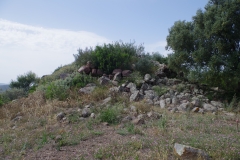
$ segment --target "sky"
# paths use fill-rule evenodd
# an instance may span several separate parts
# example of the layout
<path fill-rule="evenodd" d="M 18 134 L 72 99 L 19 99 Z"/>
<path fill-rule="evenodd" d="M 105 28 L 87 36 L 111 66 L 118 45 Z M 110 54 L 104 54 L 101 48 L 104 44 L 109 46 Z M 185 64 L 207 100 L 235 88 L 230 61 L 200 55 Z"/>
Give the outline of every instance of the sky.
<path fill-rule="evenodd" d="M 135 42 L 136 46 L 142 44 L 145 48 L 145 52 L 158 52 L 166 57 L 169 52 L 165 50 L 167 34 L 169 29 L 173 26 L 174 22 L 181 20 L 191 21 L 197 10 L 203 9 L 209 0 L 68 0 L 0 0 L 0 83 L 10 84 L 11 80 L 16 80 L 18 75 L 22 75 L 30 71 L 36 73 L 38 77 L 52 73 L 57 67 L 72 63 L 74 60 L 73 54 L 77 54 L 79 48 L 84 49 L 87 47 L 92 47 L 121 40 L 125 43 Z"/>

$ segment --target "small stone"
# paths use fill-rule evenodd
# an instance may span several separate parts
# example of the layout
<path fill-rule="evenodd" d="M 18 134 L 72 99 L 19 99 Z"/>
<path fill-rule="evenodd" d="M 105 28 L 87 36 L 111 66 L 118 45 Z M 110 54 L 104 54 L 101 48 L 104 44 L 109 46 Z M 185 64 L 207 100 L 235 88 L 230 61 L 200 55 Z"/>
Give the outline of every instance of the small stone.
<path fill-rule="evenodd" d="M 192 112 L 196 112 L 194 113 L 199 112 L 199 107 L 194 107 L 192 110 Z"/>
<path fill-rule="evenodd" d="M 138 118 L 137 118 L 133 120 L 132 119 L 132 124 L 138 125 L 146 123 L 145 122 L 143 118 L 142 119 Z"/>
<path fill-rule="evenodd" d="M 133 112 L 136 112 L 137 110 L 135 106 L 130 106 L 130 110 Z"/>
<path fill-rule="evenodd" d="M 65 116 L 66 114 L 63 112 L 59 112 L 61 113 L 58 113 L 56 117 L 57 117 L 57 121 L 61 121 Z"/>
<path fill-rule="evenodd" d="M 160 108 L 166 108 L 166 101 L 163 99 L 164 100 L 160 100 Z"/>
<path fill-rule="evenodd" d="M 82 117 L 85 117 L 83 118 L 89 117 L 91 113 L 90 114 L 90 109 L 88 108 L 84 108 L 82 111 Z"/>
<path fill-rule="evenodd" d="M 93 113 L 91 113 L 90 117 L 93 118 L 95 118 L 95 114 Z"/>
<path fill-rule="evenodd" d="M 149 74 L 145 74 L 144 79 L 145 83 L 146 82 L 150 81 L 151 77 L 151 75 Z"/>
<path fill-rule="evenodd" d="M 57 135 L 55 138 L 55 142 L 60 142 L 58 141 L 62 140 L 62 136 L 61 135 Z"/>
<path fill-rule="evenodd" d="M 123 118 L 121 122 L 124 123 L 125 123 L 129 122 L 133 120 L 133 117 L 131 116 L 127 116 Z"/>

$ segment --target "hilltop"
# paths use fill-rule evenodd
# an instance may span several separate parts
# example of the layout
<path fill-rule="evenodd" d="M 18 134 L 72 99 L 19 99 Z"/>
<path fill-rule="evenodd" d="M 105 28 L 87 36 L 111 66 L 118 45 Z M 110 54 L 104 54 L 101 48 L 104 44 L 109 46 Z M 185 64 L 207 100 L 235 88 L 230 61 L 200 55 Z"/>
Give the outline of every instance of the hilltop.
<path fill-rule="evenodd" d="M 4 105 L 0 109 L 0 136 L 0 154 L 2 158 L 9 159 L 126 159 L 176 159 L 177 155 L 173 152 L 182 144 L 197 148 L 198 153 L 204 153 L 197 156 L 193 154 L 192 159 L 201 156 L 204 158 L 221 159 L 235 159 L 239 158 L 239 130 L 237 120 L 240 118 L 237 112 L 232 112 L 234 100 L 229 104 L 218 98 L 222 91 L 215 88 L 211 88 L 204 85 L 192 84 L 186 81 L 175 78 L 172 78 L 167 66 L 156 61 L 150 60 L 154 66 L 152 74 L 136 72 L 134 70 L 130 75 L 123 77 L 123 71 L 119 69 L 112 71 L 112 80 L 106 75 L 95 77 L 82 73 L 77 72 L 79 67 L 74 63 L 57 68 L 53 74 L 42 77 L 34 92 L 25 97 L 14 100 Z M 85 71 L 89 71 L 85 67 Z"/>

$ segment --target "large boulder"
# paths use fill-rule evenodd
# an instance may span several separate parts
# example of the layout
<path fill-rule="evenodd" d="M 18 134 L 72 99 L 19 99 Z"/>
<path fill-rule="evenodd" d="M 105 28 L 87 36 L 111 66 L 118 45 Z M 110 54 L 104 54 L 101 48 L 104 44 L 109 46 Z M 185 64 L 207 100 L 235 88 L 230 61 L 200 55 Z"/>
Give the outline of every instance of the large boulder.
<path fill-rule="evenodd" d="M 83 66 L 81 66 L 78 70 L 79 73 L 83 73 L 87 74 L 91 73 L 91 68 L 85 65 Z"/>
<path fill-rule="evenodd" d="M 122 73 L 122 70 L 120 69 L 114 69 L 112 73 L 114 75 L 117 73 Z"/>
<path fill-rule="evenodd" d="M 123 70 L 122 72 L 122 76 L 125 77 L 131 76 L 129 75 L 133 72 L 129 70 Z"/>

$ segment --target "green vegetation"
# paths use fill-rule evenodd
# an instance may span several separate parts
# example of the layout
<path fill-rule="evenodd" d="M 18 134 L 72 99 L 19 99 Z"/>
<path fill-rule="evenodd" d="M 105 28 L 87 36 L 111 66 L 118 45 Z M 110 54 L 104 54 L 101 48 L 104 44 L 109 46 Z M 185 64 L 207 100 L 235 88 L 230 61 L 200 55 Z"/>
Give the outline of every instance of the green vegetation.
<path fill-rule="evenodd" d="M 10 88 L 15 88 L 22 89 L 26 92 L 28 92 L 28 91 L 30 88 L 38 83 L 39 79 L 36 74 L 30 71 L 30 72 L 27 73 L 22 75 L 18 76 L 16 81 L 14 81 L 12 80 L 10 84 Z"/>
<path fill-rule="evenodd" d="M 231 0 L 227 1 L 221 0 L 209 0 L 208 4 L 205 7 L 204 11 L 200 10 L 199 9 L 191 22 L 181 21 L 177 21 L 169 30 L 169 34 L 167 37 L 167 44 L 166 49 L 170 49 L 174 51 L 169 57 L 168 63 L 170 68 L 177 72 L 183 71 L 189 80 L 198 82 L 222 88 L 233 95 L 235 91 L 238 97 L 240 92 L 235 89 L 239 89 L 240 75 L 240 49 L 239 45 L 240 39 L 240 0 Z"/>
<path fill-rule="evenodd" d="M 111 106 L 113 107 L 108 107 L 103 109 L 100 113 L 99 117 L 102 122 L 108 122 L 110 124 L 116 124 L 119 120 L 119 116 L 118 118 L 120 111 L 119 113 L 119 108 L 118 110 L 117 106 Z"/>

